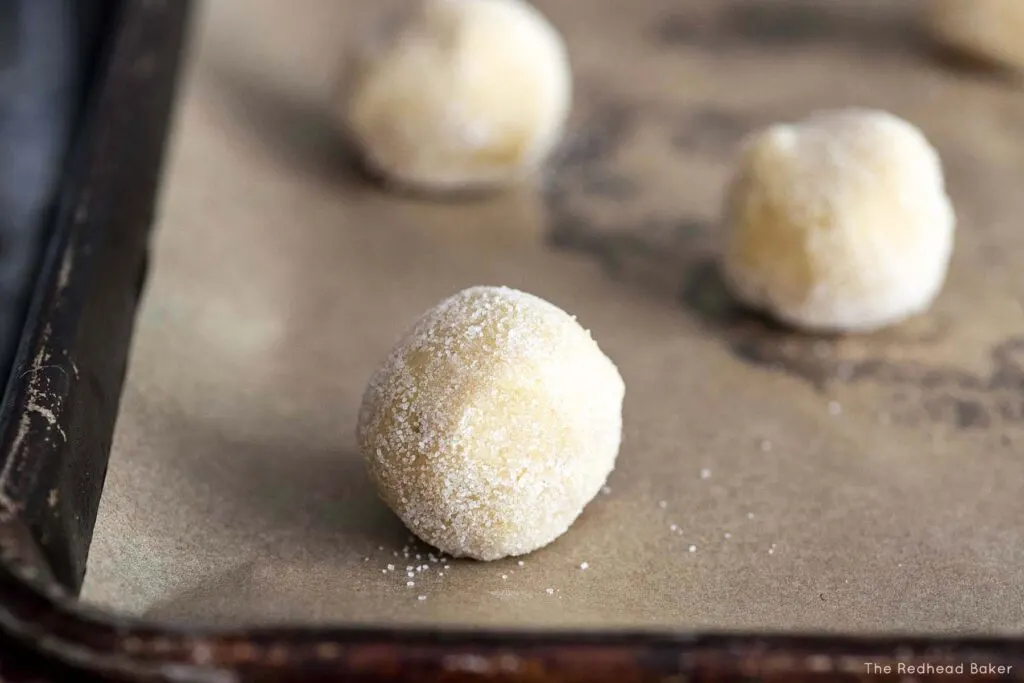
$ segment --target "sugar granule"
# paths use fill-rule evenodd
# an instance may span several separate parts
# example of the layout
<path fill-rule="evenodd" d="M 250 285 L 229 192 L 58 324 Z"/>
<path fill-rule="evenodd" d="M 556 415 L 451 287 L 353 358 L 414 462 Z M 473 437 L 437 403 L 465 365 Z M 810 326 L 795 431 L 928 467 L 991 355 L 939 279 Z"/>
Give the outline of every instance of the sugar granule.
<path fill-rule="evenodd" d="M 552 588 L 547 588 L 546 591 L 549 595 L 554 593 L 554 589 Z"/>
<path fill-rule="evenodd" d="M 661 501 L 658 501 L 658 507 L 664 510 L 667 506 L 667 501 L 663 500 L 659 500 Z"/>
<path fill-rule="evenodd" d="M 579 566 L 581 570 L 585 570 L 589 568 L 589 563 L 587 562 L 582 562 Z"/>
<path fill-rule="evenodd" d="M 412 581 L 409 581 L 406 583 L 407 587 L 412 587 L 416 584 Z"/>
<path fill-rule="evenodd" d="M 525 562 L 521 560 L 520 559 L 517 563 L 518 566 L 524 566 Z"/>
<path fill-rule="evenodd" d="M 695 545 L 690 545 L 688 549 L 690 551 L 689 552 L 693 553 L 697 551 L 697 546 Z"/>
<path fill-rule="evenodd" d="M 700 475 L 701 479 L 705 479 L 705 480 L 710 478 L 712 474 L 711 470 L 707 468 L 703 468 L 700 472 Z"/>
<path fill-rule="evenodd" d="M 828 412 L 833 416 L 837 416 L 841 413 L 842 409 L 841 404 L 836 401 L 830 401 L 828 404 Z"/>
<path fill-rule="evenodd" d="M 421 595 L 417 597 L 418 601 L 424 601 L 428 598 L 424 595 Z"/>

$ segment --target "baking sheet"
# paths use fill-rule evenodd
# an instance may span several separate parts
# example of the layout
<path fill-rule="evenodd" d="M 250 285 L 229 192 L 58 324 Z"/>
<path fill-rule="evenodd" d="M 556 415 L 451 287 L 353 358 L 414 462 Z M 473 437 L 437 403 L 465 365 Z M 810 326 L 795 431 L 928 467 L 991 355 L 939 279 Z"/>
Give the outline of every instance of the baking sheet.
<path fill-rule="evenodd" d="M 329 126 L 329 108 L 344 44 L 362 28 L 374 2 L 217 0 L 201 11 L 163 190 L 152 276 L 140 318 L 83 595 L 85 601 L 155 619 L 213 624 L 283 621 L 543 627 L 998 632 L 1024 629 L 1024 466 L 1020 454 L 1024 438 L 1024 230 L 1024 92 L 990 75 L 936 59 L 913 31 L 913 2 L 845 0 L 830 3 L 552 0 L 538 3 L 567 36 L 578 82 L 572 133 L 543 190 L 526 187 L 483 200 L 438 202 L 391 195 L 360 181 Z M 459 288 L 500 283 L 529 290 L 576 314 L 619 366 L 627 384 L 623 450 L 608 487 L 560 541 L 517 562 L 430 564 L 399 523 L 374 496 L 353 445 L 356 413 L 366 380 L 404 328 L 424 310 Z M 746 131 L 821 107 L 882 106 L 919 124 L 940 150 L 961 223 L 948 285 L 931 313 L 891 332 L 860 338 L 814 338 L 788 333 L 737 313 L 722 294 L 712 266 L 717 216 L 735 145 Z M 409 589 L 404 567 L 429 564 Z"/>

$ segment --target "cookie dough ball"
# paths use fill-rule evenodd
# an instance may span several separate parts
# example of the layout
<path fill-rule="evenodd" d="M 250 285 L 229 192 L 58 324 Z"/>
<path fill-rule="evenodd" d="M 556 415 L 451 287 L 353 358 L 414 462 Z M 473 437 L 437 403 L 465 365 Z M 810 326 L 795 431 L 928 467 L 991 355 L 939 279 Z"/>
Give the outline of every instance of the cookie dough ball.
<path fill-rule="evenodd" d="M 926 19 L 933 36 L 940 42 L 971 57 L 1006 67 L 1024 70 L 1024 2 L 1020 0 L 928 0 Z"/>
<path fill-rule="evenodd" d="M 389 180 L 418 189 L 445 191 L 494 186 L 518 180 L 538 166 L 559 140 L 570 109 L 571 77 L 566 48 L 556 29 L 533 6 L 519 0 L 423 0 L 416 11 L 384 41 L 359 59 L 349 82 L 345 115 L 348 129 L 369 165 Z"/>
<path fill-rule="evenodd" d="M 748 140 L 727 197 L 723 273 L 727 285 L 739 300 L 796 327 L 817 331 L 868 331 L 890 325 L 928 308 L 943 285 L 954 242 L 955 215 L 945 189 L 939 157 L 922 133 L 912 124 L 882 111 L 850 109 L 818 113 L 800 123 L 773 125 Z"/>
<path fill-rule="evenodd" d="M 357 429 L 359 446 L 382 498 L 417 537 L 453 556 L 489 560 L 525 554 L 547 545 L 564 533 L 602 486 L 614 466 L 620 443 L 624 384 L 614 364 L 601 351 L 588 332 L 563 310 L 535 296 L 504 287 L 475 287 L 460 292 L 426 313 L 407 333 L 373 377 L 364 396 Z"/>

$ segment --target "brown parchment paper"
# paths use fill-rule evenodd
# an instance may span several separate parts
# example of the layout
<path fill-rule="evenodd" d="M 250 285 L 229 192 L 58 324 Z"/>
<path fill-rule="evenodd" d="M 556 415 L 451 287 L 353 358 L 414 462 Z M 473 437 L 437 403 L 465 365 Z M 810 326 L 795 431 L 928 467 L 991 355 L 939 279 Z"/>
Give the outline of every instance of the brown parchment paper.
<path fill-rule="evenodd" d="M 338 0 L 216 0 L 201 11 L 167 169 L 151 280 L 139 324 L 83 596 L 88 602 L 157 619 L 217 624 L 280 621 L 547 627 L 998 632 L 1024 629 L 1024 310 L 1024 90 L 985 72 L 941 59 L 916 35 L 912 2 L 878 1 L 547 0 L 538 3 L 566 35 L 576 72 L 576 106 L 570 134 L 544 185 L 471 201 L 432 201 L 389 194 L 360 180 L 329 124 L 329 106 L 344 47 L 384 5 Z M 626 382 L 624 445 L 609 487 L 558 542 L 518 562 L 432 564 L 408 589 L 405 566 L 427 563 L 425 548 L 400 556 L 408 534 L 371 491 L 354 446 L 353 427 L 364 383 L 402 330 L 439 299 L 475 283 L 526 288 L 577 315 L 619 366 Z M 940 150 L 961 224 L 948 284 L 932 312 L 895 330 L 862 338 L 812 338 L 782 331 L 734 311 L 714 275 L 716 220 L 735 145 L 746 131 L 824 107 L 849 105 L 884 107 L 919 124 Z"/>

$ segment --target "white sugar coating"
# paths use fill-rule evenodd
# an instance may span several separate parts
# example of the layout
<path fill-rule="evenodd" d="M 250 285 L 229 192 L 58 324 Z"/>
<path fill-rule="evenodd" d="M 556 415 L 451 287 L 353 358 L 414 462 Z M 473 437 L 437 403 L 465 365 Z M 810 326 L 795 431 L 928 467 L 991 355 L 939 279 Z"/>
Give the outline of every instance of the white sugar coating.
<path fill-rule="evenodd" d="M 519 0 L 417 0 L 412 12 L 354 57 L 346 76 L 342 119 L 369 164 L 395 182 L 424 189 L 448 190 L 472 186 L 489 186 L 514 181 L 536 169 L 560 140 L 571 106 L 572 80 L 567 48 L 556 28 L 530 3 Z"/>
<path fill-rule="evenodd" d="M 955 213 L 947 195 L 939 155 L 917 127 L 891 114 L 876 110 L 850 109 L 816 113 L 800 123 L 774 125 L 754 135 L 745 145 L 726 200 L 725 233 L 722 258 L 723 276 L 731 291 L 741 301 L 795 327 L 818 331 L 866 332 L 895 323 L 929 308 L 943 285 L 954 245 Z"/>
<path fill-rule="evenodd" d="M 589 333 L 564 311 L 538 297 L 505 287 L 472 287 L 449 298 L 426 313 L 400 341 L 370 381 L 361 407 L 357 431 L 359 446 L 381 497 L 415 535 L 451 556 L 487 560 L 526 554 L 550 543 L 564 533 L 603 486 L 615 463 L 621 439 L 624 384 L 615 366 L 601 351 Z"/>
<path fill-rule="evenodd" d="M 1007 67 L 1024 70 L 1024 3 L 1019 0 L 929 0 L 926 4 L 926 21 L 934 37 L 944 44 L 970 56 Z"/>

